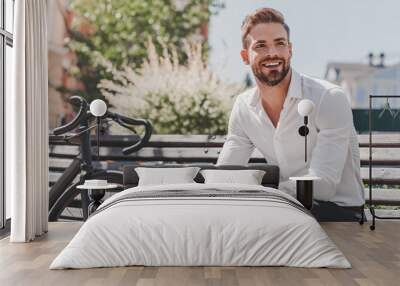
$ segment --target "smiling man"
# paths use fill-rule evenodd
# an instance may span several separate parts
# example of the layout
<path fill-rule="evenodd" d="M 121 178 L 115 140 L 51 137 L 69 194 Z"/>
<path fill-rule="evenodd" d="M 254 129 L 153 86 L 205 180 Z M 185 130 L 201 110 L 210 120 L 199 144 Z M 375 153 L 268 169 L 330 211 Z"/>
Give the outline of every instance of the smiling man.
<path fill-rule="evenodd" d="M 256 87 L 245 92 L 237 97 L 231 113 L 228 130 L 228 136 L 217 162 L 218 165 L 236 164 L 234 165 L 246 165 L 255 147 L 263 154 L 269 164 L 278 165 L 280 169 L 280 189 L 294 196 L 296 192 L 296 184 L 288 177 L 309 175 L 318 176 L 321 180 L 314 181 L 314 197 L 317 201 L 313 210 L 314 215 L 321 220 L 358 220 L 360 215 L 360 206 L 364 204 L 364 193 L 360 173 L 360 162 L 357 136 L 353 123 L 351 108 L 346 95 L 341 88 L 328 82 L 301 74 L 291 68 L 292 48 L 289 28 L 280 12 L 270 8 L 262 8 L 245 17 L 242 27 L 242 48 L 241 55 L 243 62 L 251 67 L 256 83 Z M 304 119 L 297 113 L 297 106 L 301 99 L 309 99 L 315 104 L 315 108 L 309 119 L 308 149 L 309 160 L 304 161 L 304 137 L 300 136 L 298 130 Z"/>

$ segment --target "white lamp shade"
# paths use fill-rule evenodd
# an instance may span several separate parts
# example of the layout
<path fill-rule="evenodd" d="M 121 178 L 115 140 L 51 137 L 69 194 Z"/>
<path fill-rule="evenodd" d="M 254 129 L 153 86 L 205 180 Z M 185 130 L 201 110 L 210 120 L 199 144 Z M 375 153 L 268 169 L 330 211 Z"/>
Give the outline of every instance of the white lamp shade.
<path fill-rule="evenodd" d="M 304 99 L 300 101 L 298 105 L 298 113 L 302 116 L 307 116 L 312 113 L 313 109 L 314 109 L 315 105 L 311 100 L 307 99 Z"/>
<path fill-rule="evenodd" d="M 92 101 L 90 105 L 90 111 L 94 116 L 99 117 L 103 116 L 106 112 L 107 111 L 107 107 L 106 103 L 103 100 L 97 99 L 93 101 Z"/>

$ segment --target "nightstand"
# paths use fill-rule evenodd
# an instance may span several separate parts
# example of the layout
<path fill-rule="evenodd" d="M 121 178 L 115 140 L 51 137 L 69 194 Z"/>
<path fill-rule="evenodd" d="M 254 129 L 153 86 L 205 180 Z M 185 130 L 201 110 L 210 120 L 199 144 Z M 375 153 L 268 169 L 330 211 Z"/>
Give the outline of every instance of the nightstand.
<path fill-rule="evenodd" d="M 77 188 L 83 190 L 87 190 L 91 199 L 91 201 L 88 207 L 88 214 L 89 216 L 96 211 L 96 210 L 101 204 L 103 202 L 102 199 L 104 197 L 106 190 L 115 189 L 120 187 L 120 185 L 116 184 L 109 184 L 101 186 L 100 186 L 84 184 L 82 185 L 77 186 Z"/>
<path fill-rule="evenodd" d="M 293 181 L 296 181 L 296 194 L 297 200 L 303 204 L 303 206 L 309 210 L 311 210 L 313 205 L 313 184 L 314 180 L 318 180 L 322 178 L 314 176 L 313 176 L 301 176 L 297 177 L 290 177 L 289 179 Z"/>

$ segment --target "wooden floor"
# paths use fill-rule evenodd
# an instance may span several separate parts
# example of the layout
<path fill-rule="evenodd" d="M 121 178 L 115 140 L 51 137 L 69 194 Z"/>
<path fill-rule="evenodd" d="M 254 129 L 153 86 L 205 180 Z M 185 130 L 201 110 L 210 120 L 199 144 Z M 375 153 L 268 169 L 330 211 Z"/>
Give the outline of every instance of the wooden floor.
<path fill-rule="evenodd" d="M 369 224 L 361 226 L 356 223 L 324 223 L 323 227 L 344 253 L 352 264 L 353 268 L 348 270 L 328 269 L 311 269 L 280 267 L 132 267 L 77 270 L 48 270 L 49 265 L 80 227 L 81 223 L 51 223 L 49 233 L 43 237 L 29 244 L 10 244 L 7 237 L 0 241 L 0 286 L 35 285 L 66 285 L 70 286 L 81 285 L 165 285 L 169 286 L 188 285 L 225 285 L 229 286 L 240 285 L 258 286 L 265 285 L 379 285 L 387 286 L 392 285 L 400 285 L 400 222 L 378 221 L 377 228 L 374 232 L 369 230 Z"/>

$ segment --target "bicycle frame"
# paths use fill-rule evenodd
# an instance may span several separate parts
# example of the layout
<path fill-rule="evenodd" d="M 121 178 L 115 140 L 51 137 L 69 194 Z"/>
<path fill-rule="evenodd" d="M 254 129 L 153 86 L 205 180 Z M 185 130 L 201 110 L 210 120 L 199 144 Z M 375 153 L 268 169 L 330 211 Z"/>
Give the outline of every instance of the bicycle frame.
<path fill-rule="evenodd" d="M 92 164 L 92 157 L 90 136 L 90 132 L 85 132 L 79 136 L 80 142 L 80 154 L 78 157 L 74 158 L 72 162 L 69 166 L 53 186 L 50 190 L 49 201 L 49 210 L 51 210 L 57 200 L 68 187 L 77 175 L 78 175 L 85 171 L 85 173 L 80 179 L 80 183 L 83 183 L 86 178 L 90 178 L 94 171 Z M 82 191 L 81 194 L 82 207 L 84 219 L 88 218 L 87 209 L 90 201 L 87 192 Z M 78 131 L 86 130 L 89 126 L 89 123 L 87 117 L 82 120 Z"/>

